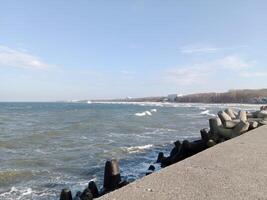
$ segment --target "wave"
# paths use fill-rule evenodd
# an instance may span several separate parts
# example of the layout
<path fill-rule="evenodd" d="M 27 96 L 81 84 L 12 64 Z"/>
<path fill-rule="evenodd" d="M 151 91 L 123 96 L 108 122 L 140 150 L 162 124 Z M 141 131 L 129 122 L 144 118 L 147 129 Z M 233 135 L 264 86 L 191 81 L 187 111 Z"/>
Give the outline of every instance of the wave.
<path fill-rule="evenodd" d="M 149 111 L 139 112 L 140 113 L 135 113 L 135 116 L 151 116 L 153 112 L 157 112 L 157 109 L 150 109 Z"/>
<path fill-rule="evenodd" d="M 259 109 L 261 105 L 257 104 L 251 104 L 233 103 L 180 103 L 162 102 L 104 102 L 98 101 L 100 102 L 91 102 L 94 104 L 117 104 L 132 105 L 145 106 L 164 107 L 174 107 L 174 108 L 178 107 L 182 107 L 189 108 L 194 107 L 203 109 L 204 107 L 229 108 L 227 107 L 242 109 L 257 110 Z"/>
<path fill-rule="evenodd" d="M 23 196 L 30 196 L 33 192 L 32 188 L 26 188 L 20 189 L 13 186 L 10 190 L 1 194 L 0 195 L 0 199 L 3 199 L 1 198 L 8 200 L 18 199 L 22 199 L 23 198 L 24 200 Z"/>
<path fill-rule="evenodd" d="M 150 116 L 153 114 L 149 111 L 143 111 L 145 112 L 135 113 L 135 116 L 148 116 L 146 115 Z"/>
<path fill-rule="evenodd" d="M 148 145 L 138 146 L 124 147 L 122 147 L 122 149 L 127 151 L 129 153 L 139 153 L 152 148 L 155 146 L 152 144 L 146 144 Z"/>
<path fill-rule="evenodd" d="M 216 115 L 215 114 L 211 114 L 210 111 L 211 110 L 206 110 L 199 113 L 202 115 L 206 115 L 215 117 Z"/>

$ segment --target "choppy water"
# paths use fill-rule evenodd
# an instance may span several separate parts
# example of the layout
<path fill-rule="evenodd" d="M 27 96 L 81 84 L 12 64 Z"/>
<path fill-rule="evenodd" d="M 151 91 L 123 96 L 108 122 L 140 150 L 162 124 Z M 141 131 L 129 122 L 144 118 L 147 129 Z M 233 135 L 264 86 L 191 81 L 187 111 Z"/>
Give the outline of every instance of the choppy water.
<path fill-rule="evenodd" d="M 222 109 L 228 107 L 251 110 L 259 109 L 260 105 L 251 105 L 191 104 L 145 103 L 120 104 L 104 103 L 91 104 L 80 103 L 0 103 L 0 200 L 17 199 L 35 199 L 41 200 L 58 199 L 60 190 L 67 186 L 75 191 L 84 189 L 90 179 L 95 179 L 99 185 L 102 184 L 103 170 L 106 159 L 113 158 L 119 159 L 122 175 L 130 181 L 144 175 L 149 165 L 154 162 L 159 151 L 169 151 L 171 147 L 171 142 L 180 139 L 193 139 L 199 137 L 199 129 L 203 128 L 208 126 L 208 119 Z"/>

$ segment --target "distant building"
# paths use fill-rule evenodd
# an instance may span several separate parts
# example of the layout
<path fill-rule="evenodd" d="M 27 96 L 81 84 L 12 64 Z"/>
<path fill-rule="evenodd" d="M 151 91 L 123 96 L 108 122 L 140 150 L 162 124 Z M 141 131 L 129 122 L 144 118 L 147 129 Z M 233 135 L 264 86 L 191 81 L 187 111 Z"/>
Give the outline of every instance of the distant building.
<path fill-rule="evenodd" d="M 249 102 L 251 103 L 262 104 L 267 104 L 267 97 L 255 97 L 251 99 L 250 100 Z"/>
<path fill-rule="evenodd" d="M 178 96 L 177 94 L 169 94 L 167 97 L 168 101 L 172 101 L 171 102 L 175 101 Z"/>
<path fill-rule="evenodd" d="M 177 98 L 183 96 L 182 94 L 169 94 L 167 97 L 168 101 L 172 102 L 176 101 Z"/>

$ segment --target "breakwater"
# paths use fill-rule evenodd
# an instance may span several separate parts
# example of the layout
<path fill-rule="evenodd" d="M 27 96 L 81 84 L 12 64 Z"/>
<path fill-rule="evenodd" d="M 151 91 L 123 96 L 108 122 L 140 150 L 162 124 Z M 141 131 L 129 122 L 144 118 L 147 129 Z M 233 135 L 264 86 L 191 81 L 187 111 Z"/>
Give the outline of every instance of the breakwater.
<path fill-rule="evenodd" d="M 266 176 L 267 172 L 267 126 L 265 125 L 240 136 L 219 144 L 213 147 L 199 153 L 183 161 L 172 165 L 150 175 L 136 181 L 120 189 L 103 196 L 98 200 L 108 200 L 112 199 L 121 200 L 175 200 L 193 200 L 197 199 L 214 200 L 219 200 L 223 199 L 232 200 L 240 200 L 263 199 L 267 199 L 267 189 L 266 191 L 267 180 Z"/>
<path fill-rule="evenodd" d="M 211 118 L 209 121 L 210 129 L 203 129 L 200 131 L 201 135 L 201 139 L 196 141 L 190 142 L 185 139 L 182 143 L 179 141 L 174 142 L 175 146 L 170 153 L 169 157 L 165 157 L 163 153 L 160 153 L 158 157 L 157 162 L 161 163 L 162 168 L 178 162 L 198 153 L 208 148 L 240 135 L 241 135 L 250 130 L 252 130 L 261 126 L 267 124 L 267 107 L 262 106 L 260 110 L 250 113 L 242 110 L 237 113 L 231 109 L 227 109 L 223 111 L 218 112 L 218 117 Z M 86 189 L 82 192 L 77 192 L 75 199 L 90 200 L 96 198 L 114 190 L 122 187 L 128 184 L 126 181 L 122 181 L 120 176 L 118 164 L 116 160 L 106 161 L 105 171 L 104 176 L 104 184 L 101 192 L 99 193 L 95 183 L 91 181 Z M 73 198 L 71 192 L 67 189 L 63 189 L 61 193 L 60 200 L 69 200 Z M 148 175 L 151 174 L 156 168 L 151 165 L 148 170 L 151 171 L 146 174 Z"/>

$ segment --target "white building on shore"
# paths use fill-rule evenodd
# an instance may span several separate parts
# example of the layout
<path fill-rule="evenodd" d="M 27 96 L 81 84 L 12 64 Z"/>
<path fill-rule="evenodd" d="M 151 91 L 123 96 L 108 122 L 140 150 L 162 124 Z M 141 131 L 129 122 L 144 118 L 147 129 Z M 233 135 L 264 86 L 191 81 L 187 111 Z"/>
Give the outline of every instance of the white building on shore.
<path fill-rule="evenodd" d="M 179 97 L 184 96 L 181 94 L 169 94 L 167 97 L 168 101 L 173 102 Z"/>

